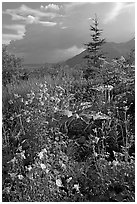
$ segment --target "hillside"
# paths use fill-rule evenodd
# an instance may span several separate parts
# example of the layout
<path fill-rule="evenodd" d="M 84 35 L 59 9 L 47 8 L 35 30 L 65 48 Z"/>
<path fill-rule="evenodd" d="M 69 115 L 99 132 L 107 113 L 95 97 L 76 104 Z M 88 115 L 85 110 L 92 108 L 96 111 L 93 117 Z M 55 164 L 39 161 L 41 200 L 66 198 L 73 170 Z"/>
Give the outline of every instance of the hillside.
<path fill-rule="evenodd" d="M 102 51 L 108 54 L 106 54 L 106 59 L 109 60 L 110 60 L 114 58 L 122 56 L 126 57 L 132 48 L 133 49 L 135 46 L 135 42 L 134 38 L 129 41 L 122 43 L 120 43 L 108 42 L 103 45 Z M 77 55 L 72 58 L 69 59 L 64 63 L 70 66 L 71 67 L 77 65 L 75 64 L 80 64 L 85 59 L 83 59 L 86 54 L 86 50 L 84 51 L 78 55 Z"/>

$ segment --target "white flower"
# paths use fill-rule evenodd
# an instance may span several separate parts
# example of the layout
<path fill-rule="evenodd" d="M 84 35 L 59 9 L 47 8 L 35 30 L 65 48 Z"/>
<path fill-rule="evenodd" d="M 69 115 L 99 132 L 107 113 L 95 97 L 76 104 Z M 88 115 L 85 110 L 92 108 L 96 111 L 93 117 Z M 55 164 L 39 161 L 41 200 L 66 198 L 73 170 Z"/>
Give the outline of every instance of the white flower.
<path fill-rule="evenodd" d="M 40 152 L 38 155 L 38 156 L 41 160 L 43 157 L 43 152 Z"/>
<path fill-rule="evenodd" d="M 54 107 L 54 112 L 58 112 L 56 111 L 60 110 L 56 107 Z"/>
<path fill-rule="evenodd" d="M 42 151 L 38 153 L 38 157 L 41 159 L 43 159 L 44 155 L 44 153 L 48 153 L 47 152 L 46 148 L 45 148 L 41 150 Z"/>
<path fill-rule="evenodd" d="M 54 97 L 50 97 L 51 101 L 54 101 L 56 99 Z"/>
<path fill-rule="evenodd" d="M 95 143 L 97 144 L 99 140 L 99 138 L 97 137 L 95 137 Z"/>
<path fill-rule="evenodd" d="M 30 96 L 31 98 L 31 94 L 27 94 L 28 99 Z"/>
<path fill-rule="evenodd" d="M 119 164 L 119 161 L 113 161 L 113 165 L 116 166 Z"/>
<path fill-rule="evenodd" d="M 23 159 L 26 159 L 25 154 L 25 150 L 21 152 L 20 155 Z"/>
<path fill-rule="evenodd" d="M 61 165 L 62 168 L 66 169 L 66 166 L 63 162 Z"/>
<path fill-rule="evenodd" d="M 28 105 L 29 104 L 28 101 L 25 101 L 25 105 Z"/>
<path fill-rule="evenodd" d="M 99 155 L 95 152 L 94 151 L 94 156 L 97 157 Z"/>
<path fill-rule="evenodd" d="M 73 115 L 72 112 L 73 111 L 65 110 L 64 113 L 64 115 L 68 115 L 66 116 L 71 117 Z"/>
<path fill-rule="evenodd" d="M 26 159 L 25 154 L 25 150 L 20 153 L 16 153 L 17 156 L 23 159 Z"/>
<path fill-rule="evenodd" d="M 43 106 L 44 104 L 45 103 L 41 101 L 41 105 Z"/>
<path fill-rule="evenodd" d="M 46 173 L 48 174 L 49 170 L 50 169 L 46 169 Z"/>
<path fill-rule="evenodd" d="M 74 189 L 76 189 L 76 191 L 79 191 L 79 184 L 74 184 L 73 190 Z"/>
<path fill-rule="evenodd" d="M 26 119 L 26 122 L 29 123 L 30 121 L 30 117 Z"/>
<path fill-rule="evenodd" d="M 67 179 L 67 183 L 69 183 L 72 179 L 72 177 L 70 177 Z"/>
<path fill-rule="evenodd" d="M 42 169 L 45 169 L 46 168 L 45 164 L 43 164 L 41 163 L 40 165 Z"/>
<path fill-rule="evenodd" d="M 8 103 L 13 104 L 13 101 L 11 100 L 8 101 L 10 102 Z"/>
<path fill-rule="evenodd" d="M 110 162 L 109 160 L 108 165 L 111 165 L 111 161 Z"/>
<path fill-rule="evenodd" d="M 30 164 L 28 167 L 26 167 L 28 171 L 31 171 L 32 167 Z"/>
<path fill-rule="evenodd" d="M 47 149 L 45 148 L 43 149 L 42 150 L 43 153 L 47 153 Z"/>
<path fill-rule="evenodd" d="M 22 175 L 18 175 L 18 179 L 21 180 L 24 178 Z"/>
<path fill-rule="evenodd" d="M 43 84 L 40 84 L 41 89 L 43 86 Z"/>
<path fill-rule="evenodd" d="M 21 102 L 24 102 L 24 100 L 25 99 L 21 98 Z"/>
<path fill-rule="evenodd" d="M 21 96 L 17 94 L 14 94 L 15 99 L 16 98 L 19 98 Z"/>
<path fill-rule="evenodd" d="M 62 187 L 63 185 L 62 186 L 62 181 L 59 179 L 56 180 L 56 184 L 58 187 Z"/>

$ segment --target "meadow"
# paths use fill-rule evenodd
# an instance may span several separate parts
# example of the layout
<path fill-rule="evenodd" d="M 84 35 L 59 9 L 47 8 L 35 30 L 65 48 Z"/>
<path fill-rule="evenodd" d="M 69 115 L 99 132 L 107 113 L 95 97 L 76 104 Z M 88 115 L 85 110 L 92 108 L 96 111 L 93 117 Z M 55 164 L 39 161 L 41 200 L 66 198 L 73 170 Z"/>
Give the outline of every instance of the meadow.
<path fill-rule="evenodd" d="M 14 76 L 11 81 L 3 84 L 2 93 L 2 110 L 3 114 L 2 123 L 2 128 L 3 132 L 2 139 L 2 190 L 3 202 L 106 202 L 135 202 L 135 97 L 135 81 L 134 66 L 128 62 L 120 60 L 116 60 L 111 62 L 102 64 L 102 68 L 99 74 L 94 78 L 87 81 L 83 76 L 83 65 L 78 65 L 72 68 L 65 66 L 49 66 L 29 71 L 28 78 L 22 79 L 13 73 Z M 25 67 L 22 71 L 22 74 L 30 69 Z"/>

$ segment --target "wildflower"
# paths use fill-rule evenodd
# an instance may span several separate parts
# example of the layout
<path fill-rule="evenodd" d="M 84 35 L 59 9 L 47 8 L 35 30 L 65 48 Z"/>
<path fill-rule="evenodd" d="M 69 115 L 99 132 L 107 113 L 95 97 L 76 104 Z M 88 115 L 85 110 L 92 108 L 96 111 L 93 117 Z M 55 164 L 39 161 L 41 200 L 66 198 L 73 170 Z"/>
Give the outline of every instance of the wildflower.
<path fill-rule="evenodd" d="M 69 183 L 72 179 L 72 177 L 70 177 L 67 179 L 67 183 Z"/>
<path fill-rule="evenodd" d="M 75 190 L 79 192 L 79 184 L 74 184 L 74 185 L 73 189 L 77 189 Z"/>
<path fill-rule="evenodd" d="M 97 144 L 99 140 L 99 138 L 97 137 L 95 137 L 95 143 Z"/>
<path fill-rule="evenodd" d="M 32 90 L 31 92 L 31 95 L 34 96 L 35 96 L 35 94 Z"/>
<path fill-rule="evenodd" d="M 42 169 L 45 169 L 46 168 L 45 164 L 43 164 L 41 163 L 40 165 Z"/>
<path fill-rule="evenodd" d="M 30 121 L 30 117 L 26 119 L 26 122 L 29 123 Z"/>
<path fill-rule="evenodd" d="M 20 97 L 20 95 L 16 94 L 14 94 L 14 96 L 16 99 Z"/>
<path fill-rule="evenodd" d="M 60 110 L 56 107 L 54 107 L 54 112 L 58 112 L 56 111 Z"/>
<path fill-rule="evenodd" d="M 63 162 L 61 165 L 62 168 L 66 169 L 66 166 Z"/>
<path fill-rule="evenodd" d="M 61 180 L 59 179 L 56 180 L 56 184 L 58 187 L 62 187 L 63 185 Z"/>
<path fill-rule="evenodd" d="M 30 164 L 28 167 L 26 167 L 28 171 L 31 171 L 32 167 Z"/>
<path fill-rule="evenodd" d="M 22 175 L 18 175 L 18 179 L 21 180 L 24 178 Z"/>
<path fill-rule="evenodd" d="M 43 159 L 44 155 L 44 153 L 47 153 L 47 151 L 45 147 L 41 152 L 38 153 L 38 157 L 41 159 Z"/>
<path fill-rule="evenodd" d="M 22 104 L 24 101 L 24 99 L 22 97 L 21 100 Z"/>
<path fill-rule="evenodd" d="M 25 154 L 25 150 L 20 153 L 16 153 L 16 155 L 23 159 L 26 159 Z"/>
<path fill-rule="evenodd" d="M 46 169 L 46 173 L 48 174 L 49 170 L 50 169 Z"/>
<path fill-rule="evenodd" d="M 56 99 L 54 97 L 50 97 L 51 101 L 54 101 Z"/>
<path fill-rule="evenodd" d="M 30 98 L 31 96 L 31 94 L 27 94 L 27 97 Z"/>
<path fill-rule="evenodd" d="M 113 161 L 113 165 L 116 166 L 120 163 L 117 161 Z"/>
<path fill-rule="evenodd" d="M 11 100 L 9 100 L 9 104 L 13 104 L 13 101 Z"/>
<path fill-rule="evenodd" d="M 109 167 L 111 165 L 111 161 L 109 161 L 108 163 Z"/>
<path fill-rule="evenodd" d="M 95 152 L 94 151 L 94 156 L 97 157 L 99 155 Z"/>
<path fill-rule="evenodd" d="M 39 158 L 42 159 L 43 159 L 43 152 L 40 152 L 38 155 Z"/>
<path fill-rule="evenodd" d="M 47 149 L 45 147 L 42 151 L 43 153 L 47 153 Z"/>
<path fill-rule="evenodd" d="M 65 110 L 64 113 L 64 115 L 68 115 L 66 116 L 71 117 L 73 115 L 72 112 L 73 111 Z"/>
<path fill-rule="evenodd" d="M 128 110 L 128 106 L 125 106 L 124 109 L 126 112 Z"/>
<path fill-rule="evenodd" d="M 43 106 L 44 104 L 45 103 L 41 101 L 41 105 Z"/>
<path fill-rule="evenodd" d="M 43 84 L 40 84 L 41 89 L 43 86 Z"/>
<path fill-rule="evenodd" d="M 28 105 L 30 103 L 27 101 L 25 101 L 25 105 Z"/>

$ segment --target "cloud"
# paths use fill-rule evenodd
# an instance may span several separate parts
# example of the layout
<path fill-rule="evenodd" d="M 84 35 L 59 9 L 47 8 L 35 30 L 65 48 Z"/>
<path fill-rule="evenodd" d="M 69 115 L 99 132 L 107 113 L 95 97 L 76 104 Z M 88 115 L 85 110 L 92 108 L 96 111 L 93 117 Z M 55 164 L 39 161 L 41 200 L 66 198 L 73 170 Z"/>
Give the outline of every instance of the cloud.
<path fill-rule="evenodd" d="M 22 5 L 17 9 L 5 9 L 7 10 L 2 12 L 5 14 L 7 14 L 11 16 L 12 18 L 12 20 L 21 20 L 25 21 L 26 24 L 40 24 L 44 26 L 54 26 L 58 23 L 50 21 L 49 20 L 45 21 L 44 20 L 40 21 L 42 20 L 40 19 L 45 17 L 50 19 L 56 17 L 56 16 L 59 17 L 59 14 L 58 14 L 51 12 L 43 12 L 37 9 L 34 9 L 30 8 L 27 6 L 23 4 L 24 5 Z M 53 4 L 49 4 L 51 8 L 52 6 L 53 8 Z"/>
<path fill-rule="evenodd" d="M 55 22 L 43 21 L 39 21 L 38 23 L 42 24 L 44 26 L 54 26 L 58 24 Z"/>
<path fill-rule="evenodd" d="M 19 24 L 14 24 L 12 25 L 4 25 L 3 28 L 4 28 L 17 31 L 18 34 L 25 33 L 26 29 L 25 30 L 25 25 Z"/>
<path fill-rule="evenodd" d="M 34 23 L 36 18 L 38 20 L 44 17 L 48 18 L 52 18 L 50 19 L 57 17 L 62 16 L 53 12 L 47 12 L 36 9 L 29 8 L 29 7 L 23 4 L 23 6 L 22 4 L 19 8 L 15 9 L 5 9 L 7 10 L 2 12 L 5 14 L 7 14 L 11 16 L 12 18 L 12 20 L 23 20 L 28 22 L 28 17 L 31 23 L 34 19 Z"/>
<path fill-rule="evenodd" d="M 67 26 L 63 26 L 63 27 L 60 28 L 62 29 L 67 29 L 68 27 Z"/>
<path fill-rule="evenodd" d="M 52 10 L 59 11 L 60 7 L 58 5 L 54 4 L 48 4 L 47 7 L 46 5 L 44 9 L 47 10 Z"/>
<path fill-rule="evenodd" d="M 116 2 L 114 5 L 114 6 L 110 12 L 106 14 L 105 18 L 104 19 L 103 23 L 106 24 L 113 21 L 120 15 L 122 11 L 126 11 L 125 10 L 133 7 L 134 5 L 134 3 L 130 3 L 120 2 Z"/>
<path fill-rule="evenodd" d="M 23 39 L 23 37 L 22 33 L 18 34 L 2 34 L 2 40 L 3 44 L 9 44 L 11 40 L 18 40 Z"/>
<path fill-rule="evenodd" d="M 3 41 L 3 42 L 7 44 L 8 43 L 12 40 L 18 40 L 23 39 L 23 37 L 26 31 L 25 26 L 26 25 L 15 24 L 13 25 L 4 25 L 3 28 L 5 28 L 9 30 L 16 31 L 16 34 L 4 34 L 2 35 Z"/>

